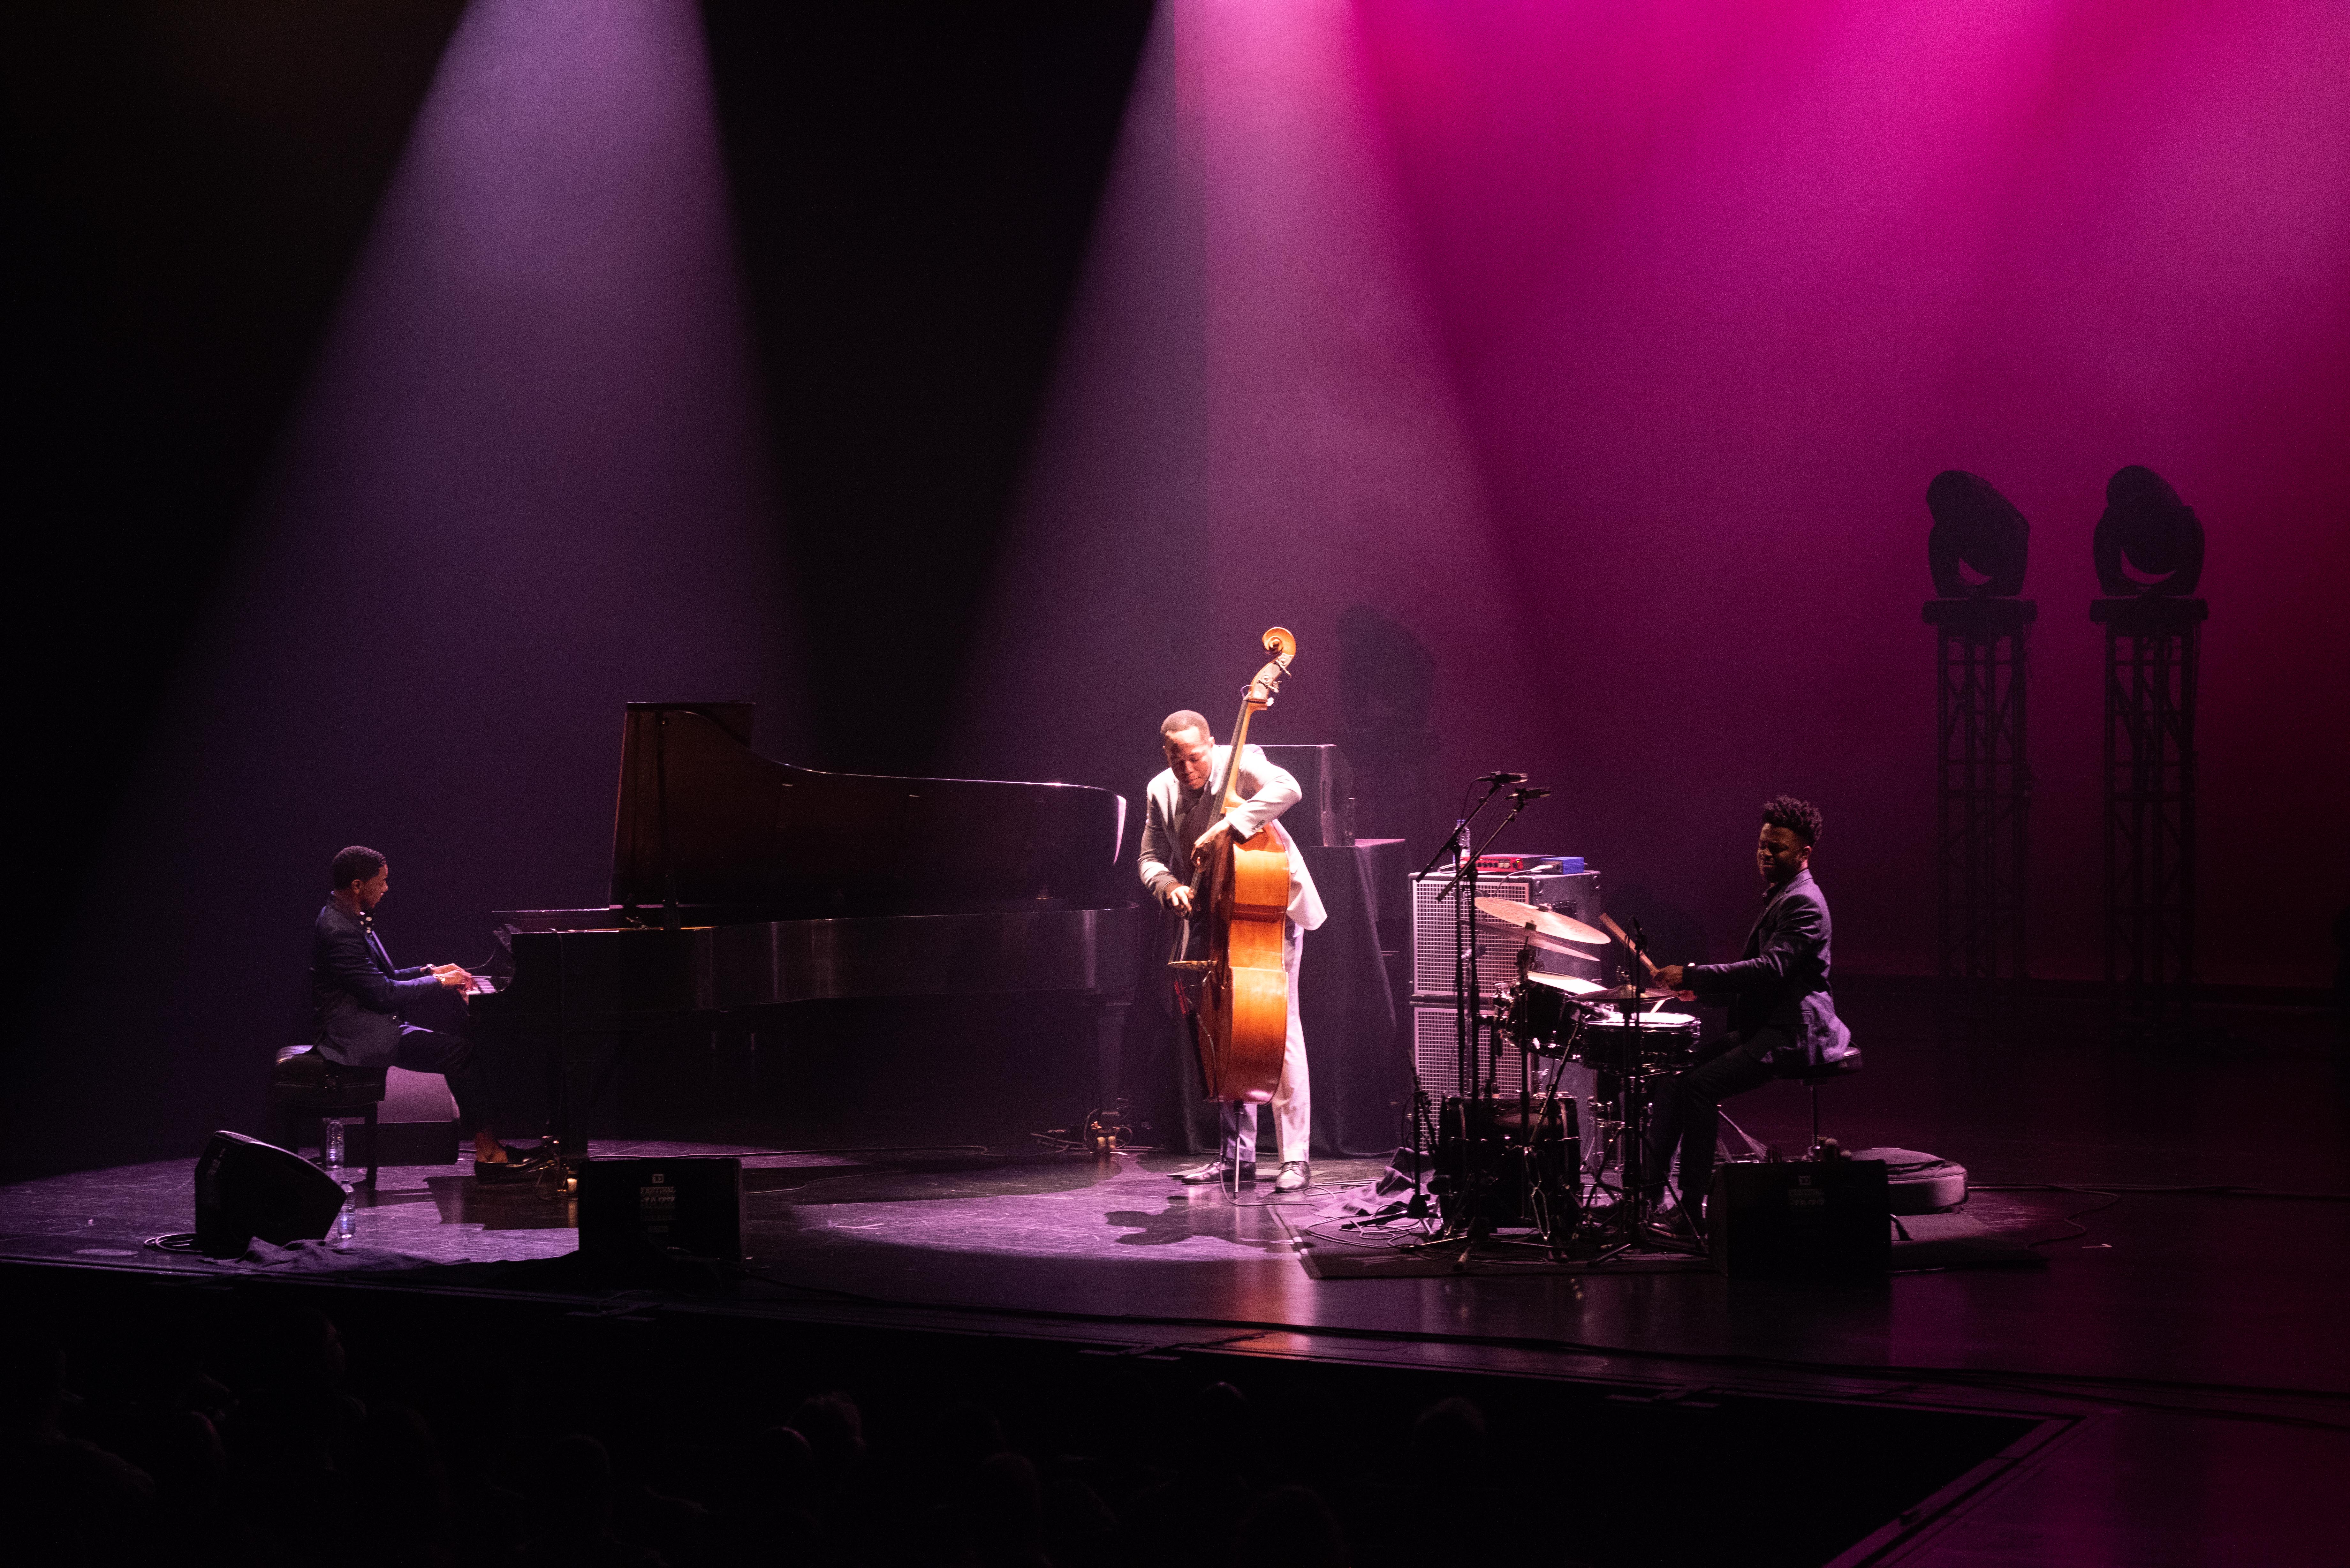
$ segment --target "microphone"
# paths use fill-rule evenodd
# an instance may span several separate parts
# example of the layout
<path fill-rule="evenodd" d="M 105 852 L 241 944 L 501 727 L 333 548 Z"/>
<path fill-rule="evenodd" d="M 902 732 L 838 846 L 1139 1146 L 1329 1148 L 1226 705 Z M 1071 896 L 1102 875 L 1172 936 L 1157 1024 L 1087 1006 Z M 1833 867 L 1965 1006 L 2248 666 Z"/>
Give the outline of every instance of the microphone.
<path fill-rule="evenodd" d="M 1513 798 L 1522 803 L 1544 797 L 1553 793 L 1549 787 L 1525 786 L 1517 788 L 1513 791 Z"/>
<path fill-rule="evenodd" d="M 1522 773 L 1492 773 L 1478 776 L 1477 782 L 1497 784 L 1520 784 L 1525 782 L 1528 775 Z"/>

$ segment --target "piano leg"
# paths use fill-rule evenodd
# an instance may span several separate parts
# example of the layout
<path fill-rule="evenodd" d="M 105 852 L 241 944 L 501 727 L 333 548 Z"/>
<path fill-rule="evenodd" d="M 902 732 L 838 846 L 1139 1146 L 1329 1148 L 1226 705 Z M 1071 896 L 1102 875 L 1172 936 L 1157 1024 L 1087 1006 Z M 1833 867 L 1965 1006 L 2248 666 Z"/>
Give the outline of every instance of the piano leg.
<path fill-rule="evenodd" d="M 568 1175 L 577 1176 L 576 1162 L 587 1157 L 590 1131 L 599 1114 L 600 1103 L 609 1098 L 620 1056 L 621 1040 L 610 1031 L 574 1026 L 560 1029 L 556 1044 L 558 1059 L 556 1073 L 556 1138 Z"/>
<path fill-rule="evenodd" d="M 1098 1079 L 1096 1105 L 1105 1110 L 1118 1104 L 1122 1087 L 1122 1049 L 1127 1011 L 1132 1000 L 1131 991 L 1105 993 L 1089 1003 L 1088 1012 L 1092 1014 Z"/>

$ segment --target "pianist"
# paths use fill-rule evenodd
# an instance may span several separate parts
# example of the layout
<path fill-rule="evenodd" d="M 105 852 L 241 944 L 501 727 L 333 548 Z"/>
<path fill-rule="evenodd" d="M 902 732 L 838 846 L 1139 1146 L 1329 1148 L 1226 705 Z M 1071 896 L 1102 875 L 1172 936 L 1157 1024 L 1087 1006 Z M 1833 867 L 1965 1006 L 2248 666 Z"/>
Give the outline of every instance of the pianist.
<path fill-rule="evenodd" d="M 1169 765 L 1149 784 L 1139 865 L 1141 879 L 1166 909 L 1180 919 L 1175 956 L 1195 959 L 1206 957 L 1206 920 L 1193 918 L 1191 881 L 1196 854 L 1224 832 L 1243 842 L 1267 826 L 1290 848 L 1290 894 L 1284 930 L 1289 1013 L 1281 1081 L 1271 1102 L 1281 1162 L 1274 1189 L 1292 1192 L 1310 1179 L 1310 1082 L 1299 1014 L 1299 973 L 1303 933 L 1324 924 L 1325 911 L 1303 858 L 1275 819 L 1303 794 L 1295 779 L 1250 745 L 1238 763 L 1241 802 L 1229 815 L 1218 815 L 1216 784 L 1231 755 L 1231 747 L 1216 745 L 1204 716 L 1180 710 L 1162 723 L 1162 750 Z M 1177 1177 L 1187 1183 L 1255 1180 L 1256 1105 L 1228 1102 L 1222 1104 L 1219 1158 Z M 1190 1054 L 1180 1050 L 1194 1102 L 1201 1096 Z"/>
<path fill-rule="evenodd" d="M 395 969 L 373 925 L 372 912 L 388 891 L 387 857 L 373 849 L 354 846 L 338 852 L 330 865 L 330 896 L 314 924 L 311 971 L 316 1051 L 326 1062 L 367 1069 L 396 1065 L 413 1071 L 444 1074 L 458 1110 L 460 1131 L 473 1137 L 476 1177 L 495 1181 L 519 1177 L 544 1161 L 501 1145 L 491 1125 L 488 1087 L 463 1030 L 463 997 L 474 981 L 467 971 L 452 963 Z M 449 1026 L 436 1028 L 405 1021 L 408 1013 L 436 1016 Z"/>

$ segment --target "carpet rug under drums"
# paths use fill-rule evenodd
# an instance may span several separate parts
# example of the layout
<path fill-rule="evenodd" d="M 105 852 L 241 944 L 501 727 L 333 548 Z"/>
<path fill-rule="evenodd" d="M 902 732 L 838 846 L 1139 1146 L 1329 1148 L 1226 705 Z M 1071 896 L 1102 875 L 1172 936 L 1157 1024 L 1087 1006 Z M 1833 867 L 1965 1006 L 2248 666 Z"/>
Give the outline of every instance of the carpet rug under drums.
<path fill-rule="evenodd" d="M 1440 1239 L 1435 1225 L 1394 1219 L 1381 1223 L 1349 1211 L 1343 1202 L 1316 1214 L 1295 1209 L 1274 1211 L 1292 1239 L 1299 1262 L 1312 1278 L 1324 1281 L 1581 1273 L 1600 1267 L 1613 1272 L 1704 1272 L 1712 1267 L 1706 1258 L 1637 1250 L 1597 1262 L 1588 1259 L 1558 1258 L 1529 1233 L 1504 1231 L 1470 1247 L 1460 1238 Z M 2066 1218 L 2068 1196 L 1978 1193 L 1958 1209 L 1943 1213 L 1898 1217 L 1893 1223 L 1891 1270 L 1899 1272 L 1952 1269 L 2041 1267 L 2046 1260 L 2036 1245 L 2078 1233 Z"/>

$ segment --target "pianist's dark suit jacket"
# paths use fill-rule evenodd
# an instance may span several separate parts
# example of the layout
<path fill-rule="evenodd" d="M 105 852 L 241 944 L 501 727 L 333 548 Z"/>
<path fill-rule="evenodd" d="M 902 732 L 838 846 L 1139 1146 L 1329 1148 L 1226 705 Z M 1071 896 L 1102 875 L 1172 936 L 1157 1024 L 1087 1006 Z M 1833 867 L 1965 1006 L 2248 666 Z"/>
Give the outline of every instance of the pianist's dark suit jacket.
<path fill-rule="evenodd" d="M 1752 929 L 1742 958 L 1734 962 L 1686 966 L 1684 984 L 1702 996 L 1728 997 L 1731 1032 L 1744 1041 L 1770 1030 L 1774 1037 L 1765 1061 L 1785 1072 L 1820 1066 L 1843 1059 L 1851 1050 L 1849 1029 L 1836 1017 L 1830 990 L 1830 916 L 1824 896 L 1806 869 L 1772 894 Z"/>
<path fill-rule="evenodd" d="M 400 1039 L 400 1007 L 440 988 L 426 967 L 395 969 L 378 937 L 331 900 L 323 907 L 315 921 L 311 972 L 314 1004 L 314 1044 L 325 1058 L 343 1064 L 371 1067 L 391 1064 Z"/>

